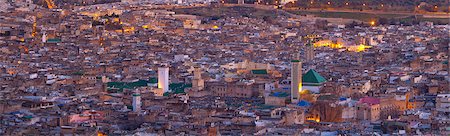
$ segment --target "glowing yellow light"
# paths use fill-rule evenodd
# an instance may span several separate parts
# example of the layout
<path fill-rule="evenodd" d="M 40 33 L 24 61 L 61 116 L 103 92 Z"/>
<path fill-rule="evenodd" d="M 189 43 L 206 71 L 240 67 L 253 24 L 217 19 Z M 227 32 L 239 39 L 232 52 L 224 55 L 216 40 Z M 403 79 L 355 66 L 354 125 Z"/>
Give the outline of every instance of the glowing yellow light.
<path fill-rule="evenodd" d="M 438 8 L 437 4 L 436 6 L 435 4 L 434 8 Z"/>
<path fill-rule="evenodd" d="M 371 20 L 370 25 L 374 26 L 376 23 L 375 21 L 372 21 Z"/>
<path fill-rule="evenodd" d="M 329 47 L 333 44 L 331 40 L 323 40 L 319 41 L 313 44 L 315 48 L 316 47 Z"/>
<path fill-rule="evenodd" d="M 21 61 L 16 62 L 19 64 L 20 64 L 23 62 Z"/>
<path fill-rule="evenodd" d="M 298 86 L 299 86 L 298 89 L 299 95 L 302 91 L 302 83 L 300 82 Z"/>
<path fill-rule="evenodd" d="M 347 5 L 349 5 L 348 1 L 346 4 Z"/>
<path fill-rule="evenodd" d="M 330 3 L 332 2 L 328 2 L 328 5 L 332 4 Z"/>
<path fill-rule="evenodd" d="M 318 118 L 315 119 L 316 122 L 320 122 L 320 119 Z"/>
<path fill-rule="evenodd" d="M 361 52 L 366 51 L 364 50 L 370 48 L 373 46 L 368 46 L 361 44 L 357 46 L 351 46 L 347 48 L 348 51 L 357 52 Z"/>
<path fill-rule="evenodd" d="M 123 30 L 126 32 L 131 32 L 135 30 L 135 28 L 134 27 L 130 27 Z"/>
<path fill-rule="evenodd" d="M 120 21 L 119 18 L 115 18 L 114 17 L 113 22 L 119 22 Z"/>
<path fill-rule="evenodd" d="M 37 25 L 36 20 L 35 20 L 32 27 L 32 32 L 31 36 L 34 37 L 35 37 L 37 33 L 36 30 Z"/>
<path fill-rule="evenodd" d="M 45 0 L 46 3 L 48 8 L 51 9 L 56 8 L 56 6 L 54 2 L 52 1 L 54 0 Z"/>
<path fill-rule="evenodd" d="M 143 25 L 142 28 L 147 29 L 148 29 L 148 25 Z"/>
<path fill-rule="evenodd" d="M 220 28 L 216 25 L 212 27 L 214 28 L 212 29 L 216 29 Z"/>
<path fill-rule="evenodd" d="M 300 92 L 301 95 L 309 94 L 310 92 L 310 91 L 306 89 L 301 91 Z"/>
<path fill-rule="evenodd" d="M 100 132 L 99 133 L 98 131 L 97 136 L 106 136 L 106 135 Z"/>
<path fill-rule="evenodd" d="M 371 48 L 371 46 L 368 46 L 361 44 L 358 46 L 357 47 L 356 52 L 362 52 L 366 50 L 364 49 Z"/>
<path fill-rule="evenodd" d="M 313 4 L 313 1 L 311 1 L 310 4 Z"/>

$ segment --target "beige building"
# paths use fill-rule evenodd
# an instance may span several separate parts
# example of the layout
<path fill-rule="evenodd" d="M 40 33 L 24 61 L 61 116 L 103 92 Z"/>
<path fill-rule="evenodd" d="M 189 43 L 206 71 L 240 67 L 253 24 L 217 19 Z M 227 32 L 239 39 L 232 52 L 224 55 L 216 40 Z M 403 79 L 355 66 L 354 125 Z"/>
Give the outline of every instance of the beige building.
<path fill-rule="evenodd" d="M 376 98 L 375 98 L 368 97 L 360 99 L 360 100 L 356 107 L 356 113 L 357 119 L 362 120 L 366 120 L 374 122 L 380 119 L 380 113 L 381 109 L 380 104 L 380 99 Z"/>
<path fill-rule="evenodd" d="M 265 103 L 266 105 L 281 106 L 285 106 L 286 104 L 286 98 L 284 97 L 272 96 L 269 96 L 265 97 Z"/>
<path fill-rule="evenodd" d="M 206 90 L 210 90 L 213 94 L 214 96 L 231 97 L 250 97 L 262 95 L 263 94 L 259 94 L 260 92 L 264 92 L 264 84 L 256 84 L 240 82 L 230 82 L 226 83 L 214 82 L 210 82 L 206 84 Z"/>

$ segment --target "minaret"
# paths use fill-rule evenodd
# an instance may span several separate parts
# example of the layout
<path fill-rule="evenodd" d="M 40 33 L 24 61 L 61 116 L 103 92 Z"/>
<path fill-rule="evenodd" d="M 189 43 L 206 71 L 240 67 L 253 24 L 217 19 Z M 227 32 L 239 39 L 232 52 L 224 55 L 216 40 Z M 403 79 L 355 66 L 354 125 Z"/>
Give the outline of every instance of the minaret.
<path fill-rule="evenodd" d="M 194 70 L 194 76 L 192 82 L 192 86 L 193 84 L 192 88 L 194 91 L 198 91 L 203 90 L 204 86 L 204 81 L 201 76 L 201 69 L 197 67 L 195 67 Z"/>
<path fill-rule="evenodd" d="M 47 40 L 47 36 L 45 32 L 44 33 L 42 37 L 42 43 L 45 43 Z"/>
<path fill-rule="evenodd" d="M 291 62 L 291 102 L 294 103 L 298 102 L 299 97 L 299 93 L 302 89 L 302 64 L 299 57 L 299 53 L 297 52 L 296 51 L 296 56 Z"/>
<path fill-rule="evenodd" d="M 142 106 L 141 101 L 141 97 L 140 93 L 134 93 L 132 96 L 132 104 L 133 112 L 140 112 L 141 110 L 141 104 Z"/>
<path fill-rule="evenodd" d="M 162 89 L 164 92 L 168 92 L 169 90 L 169 68 L 167 67 L 159 67 L 158 70 L 158 88 Z"/>
<path fill-rule="evenodd" d="M 315 54 L 313 45 L 309 39 L 308 42 L 305 46 L 306 46 L 306 60 L 307 62 L 311 62 L 314 58 Z"/>

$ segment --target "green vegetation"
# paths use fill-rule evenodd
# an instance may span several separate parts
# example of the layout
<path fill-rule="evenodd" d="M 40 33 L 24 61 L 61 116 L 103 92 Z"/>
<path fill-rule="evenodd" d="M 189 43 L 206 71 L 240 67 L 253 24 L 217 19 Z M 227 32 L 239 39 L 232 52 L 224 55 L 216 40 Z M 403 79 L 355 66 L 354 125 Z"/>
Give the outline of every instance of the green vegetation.
<path fill-rule="evenodd" d="M 178 14 L 186 14 L 199 16 L 207 18 L 209 20 L 216 20 L 221 19 L 227 17 L 239 17 L 260 18 L 275 18 L 275 17 L 280 15 L 284 15 L 284 14 L 275 10 L 266 10 L 253 8 L 251 7 L 234 6 L 232 7 L 204 7 L 186 8 L 174 9 L 172 10 Z"/>
<path fill-rule="evenodd" d="M 369 22 L 374 21 L 380 24 L 394 24 L 397 22 L 400 24 L 415 24 L 419 22 L 425 21 L 429 21 L 434 23 L 437 24 L 449 24 L 450 22 L 449 18 L 426 18 L 420 15 L 421 16 L 415 16 L 417 17 L 401 14 L 375 14 L 369 13 L 351 12 L 347 12 L 319 11 L 310 11 L 290 10 L 286 10 L 289 12 L 294 14 L 303 15 L 314 15 L 318 17 L 329 18 L 335 18 L 354 19 L 359 20 L 365 22 Z"/>
<path fill-rule="evenodd" d="M 427 0 L 429 1 L 421 0 L 364 0 L 344 0 L 346 1 L 340 0 L 314 0 L 313 4 L 310 0 L 297 0 L 296 2 L 287 4 L 286 7 L 310 8 L 322 9 L 327 8 L 352 9 L 350 10 L 374 10 L 397 11 L 412 11 L 419 10 L 429 12 L 448 12 L 448 5 L 449 7 L 448 1 L 444 0 Z M 416 7 L 421 4 L 420 8 Z"/>

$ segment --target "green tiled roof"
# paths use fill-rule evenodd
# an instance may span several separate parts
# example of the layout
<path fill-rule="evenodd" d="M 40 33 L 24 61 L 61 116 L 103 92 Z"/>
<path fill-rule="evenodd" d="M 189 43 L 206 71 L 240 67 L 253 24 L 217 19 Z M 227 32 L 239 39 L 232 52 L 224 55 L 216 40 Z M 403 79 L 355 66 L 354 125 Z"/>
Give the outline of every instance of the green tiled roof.
<path fill-rule="evenodd" d="M 23 118 L 28 119 L 34 118 L 30 115 L 26 115 L 28 116 L 23 116 Z"/>
<path fill-rule="evenodd" d="M 307 72 L 307 73 L 302 76 L 302 82 L 305 83 L 322 83 L 326 81 L 327 80 L 318 73 L 315 70 L 311 69 Z"/>
<path fill-rule="evenodd" d="M 170 88 L 171 92 L 166 92 L 162 95 L 165 96 L 169 96 L 171 94 L 183 94 L 185 93 L 184 89 L 187 88 L 193 87 L 192 86 L 192 84 L 178 83 L 173 83 L 169 84 L 169 90 Z"/>
<path fill-rule="evenodd" d="M 256 70 L 252 70 L 252 72 L 251 70 L 252 74 L 268 74 L 267 70 L 265 69 L 260 69 Z"/>
<path fill-rule="evenodd" d="M 149 81 L 143 80 L 138 80 L 140 81 L 132 82 L 108 82 L 107 85 L 108 88 L 115 88 L 119 89 L 119 92 L 123 91 L 123 89 L 134 89 L 140 87 L 147 86 L 147 83 L 149 83 Z"/>
<path fill-rule="evenodd" d="M 55 38 L 51 39 L 47 39 L 47 42 L 50 43 L 56 43 L 61 42 L 61 39 Z"/>
<path fill-rule="evenodd" d="M 300 60 L 291 60 L 291 62 L 300 62 Z"/>
<path fill-rule="evenodd" d="M 184 90 L 186 88 L 192 87 L 192 84 L 178 83 L 171 83 L 173 84 L 169 84 L 169 88 L 172 92 L 173 93 L 177 94 L 181 93 L 185 93 Z"/>
<path fill-rule="evenodd" d="M 152 77 L 149 79 L 149 83 L 155 84 L 158 83 L 158 79 L 156 77 Z"/>

